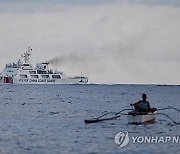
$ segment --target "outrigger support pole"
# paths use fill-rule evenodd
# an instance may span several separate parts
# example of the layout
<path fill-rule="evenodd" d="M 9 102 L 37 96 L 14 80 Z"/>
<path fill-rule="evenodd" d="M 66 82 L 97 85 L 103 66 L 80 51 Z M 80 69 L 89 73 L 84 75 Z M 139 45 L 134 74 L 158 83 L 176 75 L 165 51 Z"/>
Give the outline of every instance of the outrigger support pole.
<path fill-rule="evenodd" d="M 156 113 L 156 115 L 160 114 L 158 115 L 164 115 L 165 116 L 173 122 L 174 124 L 179 125 L 180 125 L 180 123 L 177 122 L 168 115 L 164 113 Z"/>
<path fill-rule="evenodd" d="M 172 109 L 177 111 L 180 112 L 180 110 L 174 107 L 170 106 L 163 108 L 156 109 L 159 110 L 163 110 Z"/>
<path fill-rule="evenodd" d="M 119 118 L 122 114 L 123 116 L 122 112 L 124 111 L 131 110 L 133 109 L 124 109 L 116 113 L 114 112 L 107 112 L 107 111 L 102 115 L 96 118 L 88 119 L 84 120 L 85 123 L 95 123 L 103 121 L 112 120 Z M 105 116 L 110 114 L 113 114 L 113 116 L 109 117 L 106 118 Z"/>

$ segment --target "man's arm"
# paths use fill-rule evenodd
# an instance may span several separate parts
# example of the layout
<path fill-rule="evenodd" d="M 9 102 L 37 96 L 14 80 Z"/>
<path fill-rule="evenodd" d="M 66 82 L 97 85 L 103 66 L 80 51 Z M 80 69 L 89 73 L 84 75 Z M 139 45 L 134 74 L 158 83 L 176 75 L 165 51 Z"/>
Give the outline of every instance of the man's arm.
<path fill-rule="evenodd" d="M 140 101 L 137 102 L 129 105 L 134 106 L 138 106 L 140 103 Z"/>
<path fill-rule="evenodd" d="M 135 112 L 138 112 L 140 103 L 140 101 L 137 102 L 133 104 L 129 104 L 132 106 L 134 106 Z"/>

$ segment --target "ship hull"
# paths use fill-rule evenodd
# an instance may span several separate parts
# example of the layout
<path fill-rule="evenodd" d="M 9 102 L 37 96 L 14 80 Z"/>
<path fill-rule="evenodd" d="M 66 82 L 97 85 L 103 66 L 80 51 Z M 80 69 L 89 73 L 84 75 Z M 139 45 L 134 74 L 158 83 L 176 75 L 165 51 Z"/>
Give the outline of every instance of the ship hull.
<path fill-rule="evenodd" d="M 86 79 L 82 79 L 84 80 L 80 79 L 67 79 L 69 78 L 65 79 L 22 79 L 14 78 L 13 80 L 13 84 L 87 84 L 88 82 L 88 80 Z"/>

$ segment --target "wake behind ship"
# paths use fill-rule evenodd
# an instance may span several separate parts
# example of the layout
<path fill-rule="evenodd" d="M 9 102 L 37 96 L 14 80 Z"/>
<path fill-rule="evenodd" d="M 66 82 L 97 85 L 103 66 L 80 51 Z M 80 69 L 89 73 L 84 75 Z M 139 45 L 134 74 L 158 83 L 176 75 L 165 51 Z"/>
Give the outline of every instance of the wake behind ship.
<path fill-rule="evenodd" d="M 42 63 L 37 63 L 35 68 L 34 69 L 30 62 L 30 58 L 32 49 L 29 46 L 28 50 L 21 56 L 24 58 L 24 62 L 20 61 L 22 60 L 20 58 L 17 63 L 12 63 L 6 64 L 6 65 L 2 73 L 0 73 L 0 83 L 6 83 L 25 84 L 84 84 L 88 83 L 88 77 L 79 76 L 71 77 L 67 77 L 65 73 L 57 70 L 53 70 L 48 68 L 49 63 L 46 62 Z"/>

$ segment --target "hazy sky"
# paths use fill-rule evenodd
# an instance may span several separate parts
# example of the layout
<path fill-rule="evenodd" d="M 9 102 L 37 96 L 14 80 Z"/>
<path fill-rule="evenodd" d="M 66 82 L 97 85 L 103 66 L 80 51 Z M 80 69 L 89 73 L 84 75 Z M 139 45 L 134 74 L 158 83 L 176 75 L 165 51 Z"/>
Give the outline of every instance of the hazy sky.
<path fill-rule="evenodd" d="M 50 60 L 54 58 L 59 61 L 57 68 L 65 72 L 68 76 L 79 75 L 82 73 L 90 78 L 90 82 L 101 83 L 146 83 L 169 84 L 180 84 L 180 1 L 178 0 L 50 0 L 0 0 L 0 69 L 2 70 L 6 63 L 18 60 L 23 52 L 30 46 L 33 50 L 32 63 Z"/>

